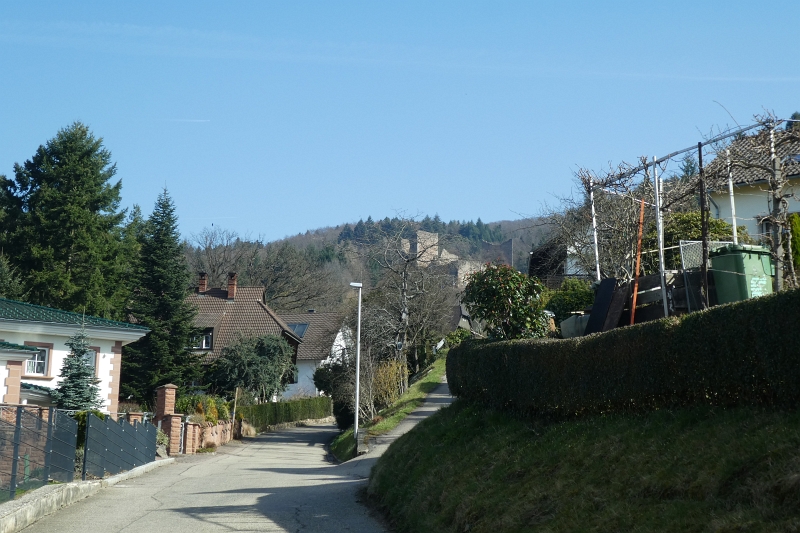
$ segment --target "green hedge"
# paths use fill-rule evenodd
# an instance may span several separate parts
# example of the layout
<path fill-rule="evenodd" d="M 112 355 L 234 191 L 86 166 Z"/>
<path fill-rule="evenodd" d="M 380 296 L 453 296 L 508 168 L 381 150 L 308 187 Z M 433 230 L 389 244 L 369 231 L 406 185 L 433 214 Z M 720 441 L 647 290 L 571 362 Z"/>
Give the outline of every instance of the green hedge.
<path fill-rule="evenodd" d="M 241 417 L 260 431 L 271 425 L 310 419 L 319 419 L 331 416 L 332 410 L 331 398 L 324 396 L 286 401 L 265 403 L 257 405 L 238 407 L 237 418 Z"/>
<path fill-rule="evenodd" d="M 447 361 L 447 378 L 452 395 L 496 407 L 526 414 L 562 417 L 593 413 L 639 411 L 698 404 L 797 407 L 800 401 L 800 289 L 719 307 L 678 318 L 670 318 L 575 339 L 506 341 L 502 342 L 468 341 L 450 350 Z"/>

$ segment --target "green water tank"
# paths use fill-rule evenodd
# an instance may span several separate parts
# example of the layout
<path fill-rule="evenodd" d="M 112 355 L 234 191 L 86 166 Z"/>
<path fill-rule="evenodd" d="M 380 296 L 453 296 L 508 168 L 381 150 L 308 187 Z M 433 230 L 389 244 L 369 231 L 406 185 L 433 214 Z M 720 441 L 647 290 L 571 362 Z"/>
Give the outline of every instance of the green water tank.
<path fill-rule="evenodd" d="M 772 281 L 775 270 L 770 251 L 764 247 L 760 246 L 728 244 L 709 253 L 718 303 L 722 304 L 740 301 L 772 293 L 773 289 Z"/>

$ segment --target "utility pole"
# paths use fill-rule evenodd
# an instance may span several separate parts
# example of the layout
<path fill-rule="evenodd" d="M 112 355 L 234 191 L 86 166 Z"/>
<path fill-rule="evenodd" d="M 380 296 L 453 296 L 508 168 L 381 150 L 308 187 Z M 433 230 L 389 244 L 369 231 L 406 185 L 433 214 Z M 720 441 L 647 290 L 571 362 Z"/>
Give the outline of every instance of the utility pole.
<path fill-rule="evenodd" d="M 734 245 L 738 245 L 738 236 L 736 215 L 733 185 L 732 170 L 730 158 L 730 150 L 726 148 L 726 154 L 728 177 L 728 186 L 731 210 L 731 214 L 733 237 L 733 241 Z"/>
<path fill-rule="evenodd" d="M 783 185 L 782 164 L 780 160 L 776 155 L 774 133 L 776 123 L 772 122 L 770 132 L 770 142 L 772 177 L 770 187 L 772 194 L 772 231 L 773 247 L 775 255 L 775 265 L 776 269 L 774 283 L 773 281 L 775 293 L 781 291 L 783 287 L 784 253 L 783 242 L 783 219 L 782 215 L 783 207 L 783 200 L 782 189 Z"/>
<path fill-rule="evenodd" d="M 699 166 L 700 197 L 701 219 L 702 258 L 701 268 L 702 296 L 702 301 L 703 309 L 707 309 L 710 305 L 709 296 L 708 271 L 708 260 L 709 256 L 708 243 L 708 235 L 709 231 L 708 222 L 708 204 L 702 156 L 702 142 L 697 142 Z"/>
<path fill-rule="evenodd" d="M 589 189 L 591 209 L 593 233 L 596 274 L 596 278 L 598 282 L 601 280 L 600 265 L 599 256 L 598 239 L 596 215 L 593 191 L 594 187 L 592 178 L 589 181 Z"/>
<path fill-rule="evenodd" d="M 660 179 L 658 173 L 656 157 L 654 155 L 653 160 L 653 170 L 654 182 L 656 217 L 658 250 L 659 260 L 659 272 L 664 315 L 665 317 L 669 316 L 667 296 L 664 260 L 663 222 L 661 206 L 661 190 Z"/>

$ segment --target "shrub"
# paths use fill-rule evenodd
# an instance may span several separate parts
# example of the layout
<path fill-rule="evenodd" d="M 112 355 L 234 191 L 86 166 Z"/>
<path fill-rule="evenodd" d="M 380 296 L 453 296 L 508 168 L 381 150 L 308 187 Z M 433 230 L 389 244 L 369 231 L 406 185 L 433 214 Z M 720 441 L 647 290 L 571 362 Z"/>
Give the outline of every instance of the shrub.
<path fill-rule="evenodd" d="M 382 362 L 376 367 L 373 384 L 375 405 L 378 410 L 393 404 L 399 397 L 400 385 L 407 379 L 408 375 L 407 367 L 403 362 L 393 360 Z"/>
<path fill-rule="evenodd" d="M 470 331 L 462 328 L 459 328 L 445 335 L 445 340 L 448 347 L 453 347 L 458 345 L 465 340 L 469 339 L 472 335 Z"/>
<path fill-rule="evenodd" d="M 179 396 L 175 404 L 175 411 L 182 414 L 203 416 L 203 422 L 209 422 L 215 425 L 220 420 L 225 421 L 230 419 L 230 412 L 226 400 L 219 396 L 200 394 Z"/>
<path fill-rule="evenodd" d="M 537 338 L 546 336 L 548 331 L 548 321 L 543 310 L 541 297 L 543 288 L 538 280 L 529 277 L 507 265 L 489 263 L 481 270 L 467 276 L 467 283 L 462 296 L 462 301 L 469 309 L 471 316 L 487 323 L 487 331 L 491 339 Z"/>
<path fill-rule="evenodd" d="M 169 443 L 169 436 L 159 428 L 157 430 L 156 444 L 159 446 L 167 446 Z"/>
<path fill-rule="evenodd" d="M 237 411 L 237 416 L 248 422 L 258 430 L 262 431 L 268 426 L 283 423 L 312 419 L 326 418 L 331 415 L 331 398 L 324 396 L 311 398 L 267 403 L 243 407 Z"/>
<path fill-rule="evenodd" d="M 594 293 L 591 288 L 589 282 L 583 280 L 566 278 L 559 289 L 552 292 L 546 306 L 547 310 L 552 311 L 555 315 L 555 322 L 558 327 L 562 321 L 567 319 L 573 311 L 581 311 L 594 302 Z"/>
<path fill-rule="evenodd" d="M 129 401 L 120 402 L 117 409 L 117 413 L 140 413 L 144 411 L 144 410 L 140 404 L 135 402 Z"/>
<path fill-rule="evenodd" d="M 726 406 L 741 405 L 797 407 L 800 403 L 800 339 L 795 326 L 800 320 L 800 289 L 719 307 L 678 318 L 670 318 L 574 339 L 554 340 L 527 340 L 496 342 L 468 341 L 450 350 L 447 362 L 447 375 L 451 393 L 462 398 L 521 413 L 562 417 L 593 413 L 636 411 L 701 404 Z"/>

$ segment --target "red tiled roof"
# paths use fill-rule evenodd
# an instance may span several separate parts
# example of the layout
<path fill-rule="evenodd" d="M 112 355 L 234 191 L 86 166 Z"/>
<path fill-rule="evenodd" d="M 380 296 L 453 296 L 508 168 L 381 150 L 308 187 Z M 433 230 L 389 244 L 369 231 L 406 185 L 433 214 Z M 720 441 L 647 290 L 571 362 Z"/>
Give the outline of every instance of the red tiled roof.
<path fill-rule="evenodd" d="M 343 323 L 343 315 L 336 313 L 284 313 L 280 316 L 286 324 L 309 324 L 302 338 L 302 342 L 298 348 L 298 360 L 322 360 L 330 356 L 331 349 L 337 334 Z"/>
<path fill-rule="evenodd" d="M 193 293 L 187 297 L 187 301 L 194 305 L 199 310 L 195 320 L 195 325 L 200 328 L 213 328 L 212 341 L 212 350 L 208 351 L 203 361 L 207 363 L 219 357 L 225 347 L 231 344 L 240 337 L 270 335 L 282 336 L 296 347 L 301 341 L 281 318 L 263 303 L 263 287 L 237 287 L 235 299 L 229 301 L 227 289 L 211 289 L 201 293 Z"/>

